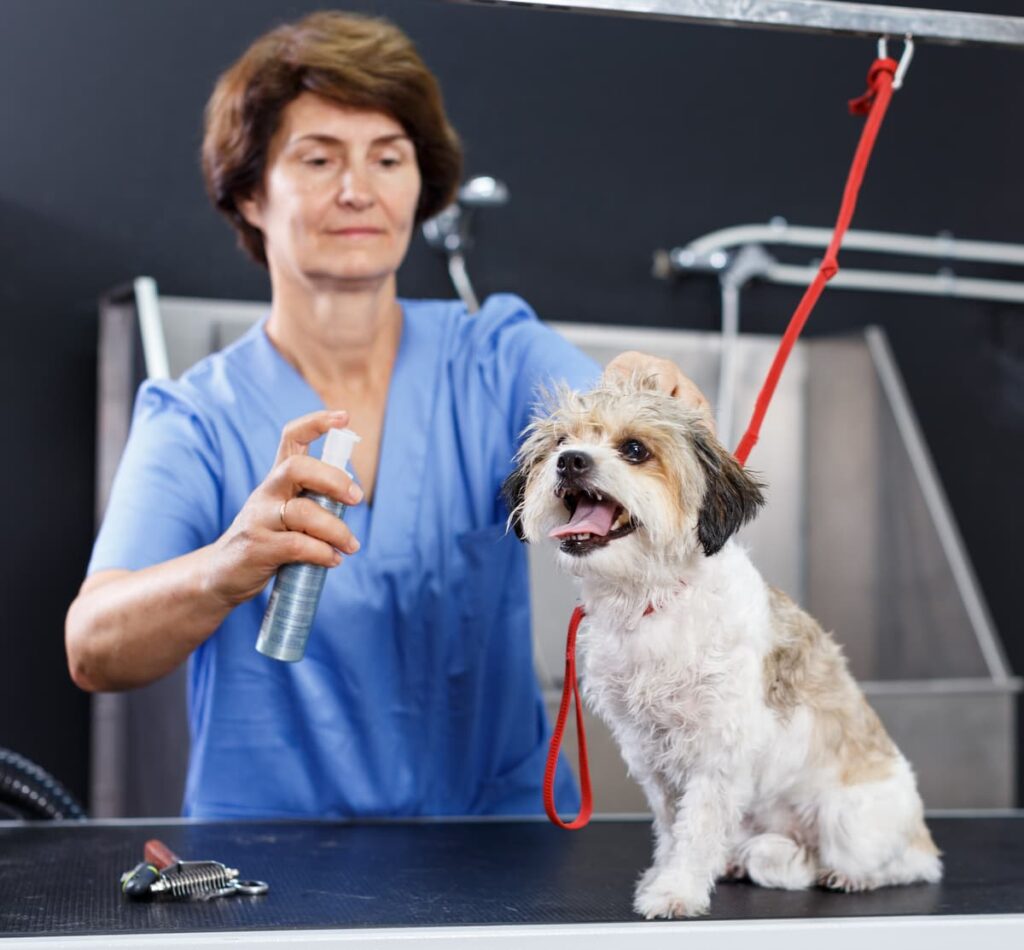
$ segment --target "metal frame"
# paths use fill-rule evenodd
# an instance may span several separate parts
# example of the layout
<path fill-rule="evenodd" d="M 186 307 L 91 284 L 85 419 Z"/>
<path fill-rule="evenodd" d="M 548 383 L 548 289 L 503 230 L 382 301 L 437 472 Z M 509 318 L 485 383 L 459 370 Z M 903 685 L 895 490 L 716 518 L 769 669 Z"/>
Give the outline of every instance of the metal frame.
<path fill-rule="evenodd" d="M 791 225 L 780 216 L 767 224 L 747 224 L 720 229 L 697 238 L 684 246 L 654 252 L 653 275 L 662 278 L 689 273 L 718 273 L 720 282 L 722 305 L 723 362 L 717 401 L 717 415 L 722 439 L 730 443 L 734 379 L 732 352 L 739 332 L 739 297 L 744 286 L 753 278 L 776 284 L 807 287 L 817 274 L 817 262 L 803 266 L 779 263 L 765 245 L 826 249 L 834 235 L 831 229 Z M 829 283 L 829 288 L 902 293 L 1024 304 L 1024 281 L 1015 281 L 959 277 L 946 265 L 934 274 L 842 267 Z M 962 240 L 947 234 L 931 236 L 850 229 L 843 239 L 842 250 L 1024 267 L 1024 244 Z"/>
<path fill-rule="evenodd" d="M 454 0 L 456 2 L 533 8 L 723 26 L 735 26 L 782 31 L 837 35 L 904 37 L 910 35 L 917 41 L 956 45 L 991 45 L 1024 49 L 1024 18 L 850 2 L 824 2 L 820 0 L 643 0 Z"/>

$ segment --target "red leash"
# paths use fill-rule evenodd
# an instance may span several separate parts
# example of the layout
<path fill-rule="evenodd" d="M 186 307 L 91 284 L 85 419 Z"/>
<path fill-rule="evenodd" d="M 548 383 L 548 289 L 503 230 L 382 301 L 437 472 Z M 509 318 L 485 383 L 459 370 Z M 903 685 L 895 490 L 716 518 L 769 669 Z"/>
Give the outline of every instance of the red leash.
<path fill-rule="evenodd" d="M 757 441 L 761 425 L 788 357 L 825 285 L 839 270 L 837 256 L 843 238 L 852 219 L 860 187 L 882 122 L 891 100 L 897 63 L 889 58 L 878 58 L 869 69 L 867 93 L 849 103 L 850 113 L 867 117 L 848 177 L 833 235 L 818 272 L 792 316 L 758 397 L 750 423 L 734 454 L 743 465 Z M 593 810 L 591 785 L 580 697 L 576 678 L 575 645 L 577 631 L 584 616 L 583 606 L 577 606 L 572 614 L 567 635 L 565 678 L 560 709 L 552 735 L 544 773 L 543 796 L 545 810 L 550 820 L 561 828 L 574 830 L 584 827 L 589 821 Z M 560 750 L 571 699 L 575 701 L 581 793 L 581 808 L 575 819 L 566 823 L 558 816 L 554 801 L 554 784 Z"/>
<path fill-rule="evenodd" d="M 869 89 L 865 94 L 849 103 L 850 113 L 867 117 L 848 177 L 833 235 L 816 276 L 806 291 L 790 321 L 756 402 L 751 421 L 734 454 L 739 463 L 744 464 L 758 439 L 760 428 L 787 359 L 825 285 L 839 270 L 837 254 L 854 212 L 860 187 L 881 125 L 893 94 L 892 84 L 898 64 L 890 58 L 875 60 L 868 74 Z"/>
<path fill-rule="evenodd" d="M 580 697 L 577 682 L 575 660 L 575 643 L 577 631 L 584 614 L 583 608 L 579 605 L 574 609 L 569 625 L 567 637 L 565 675 L 560 709 L 552 735 L 544 773 L 543 792 L 544 807 L 550 820 L 561 828 L 575 830 L 583 827 L 589 822 L 592 811 L 592 797 L 584 727 Z M 581 807 L 577 817 L 570 822 L 564 822 L 558 815 L 554 800 L 554 785 L 559 753 L 569 709 L 570 699 L 574 699 L 578 744 L 581 793 L 582 798 Z"/>

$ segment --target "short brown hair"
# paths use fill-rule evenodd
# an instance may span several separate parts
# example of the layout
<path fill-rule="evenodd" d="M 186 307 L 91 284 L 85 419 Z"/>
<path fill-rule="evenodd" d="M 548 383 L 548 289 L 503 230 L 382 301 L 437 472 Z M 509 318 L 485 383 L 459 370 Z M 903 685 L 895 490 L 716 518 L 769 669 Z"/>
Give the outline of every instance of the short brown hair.
<path fill-rule="evenodd" d="M 284 107 L 306 90 L 351 107 L 382 112 L 397 120 L 414 143 L 423 185 L 415 218 L 418 223 L 441 211 L 454 197 L 463 166 L 460 140 L 446 118 L 438 82 L 422 61 L 409 38 L 387 20 L 325 11 L 277 28 L 256 40 L 235 64 L 220 77 L 206 108 L 202 164 L 208 195 L 237 231 L 240 245 L 258 262 L 267 266 L 262 232 L 244 220 L 236 201 L 253 193 L 262 184 L 270 141 L 278 127 Z"/>

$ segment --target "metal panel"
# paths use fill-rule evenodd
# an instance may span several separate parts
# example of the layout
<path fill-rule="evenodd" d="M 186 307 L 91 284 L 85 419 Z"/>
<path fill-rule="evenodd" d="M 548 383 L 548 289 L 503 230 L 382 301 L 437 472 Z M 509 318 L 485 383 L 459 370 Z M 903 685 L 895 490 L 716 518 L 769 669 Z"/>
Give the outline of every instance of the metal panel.
<path fill-rule="evenodd" d="M 165 347 L 171 377 L 177 377 L 193 364 L 207 355 L 223 348 L 245 333 L 256 321 L 270 312 L 269 303 L 238 301 L 225 301 L 167 296 L 159 298 L 161 337 L 158 344 Z"/>
<path fill-rule="evenodd" d="M 1020 684 L 1008 683 L 995 687 L 984 682 L 975 685 L 938 682 L 925 683 L 916 688 L 911 684 L 892 684 L 892 689 L 886 689 L 886 684 L 865 684 L 865 691 L 893 739 L 914 766 L 926 808 L 987 807 L 1013 806 L 1016 796 L 1016 691 Z"/>

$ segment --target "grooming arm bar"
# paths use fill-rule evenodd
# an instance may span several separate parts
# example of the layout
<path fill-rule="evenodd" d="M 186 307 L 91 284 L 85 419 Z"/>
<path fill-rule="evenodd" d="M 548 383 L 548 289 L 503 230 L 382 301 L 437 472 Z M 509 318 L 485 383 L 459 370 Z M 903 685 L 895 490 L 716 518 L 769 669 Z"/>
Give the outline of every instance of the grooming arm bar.
<path fill-rule="evenodd" d="M 697 238 L 685 246 L 654 252 L 654 275 L 662 278 L 697 272 L 727 274 L 737 256 L 746 248 L 770 246 L 825 248 L 831 237 L 830 229 L 788 225 L 781 222 L 743 225 L 722 229 Z M 843 288 L 1024 303 L 1024 282 L 962 277 L 945 268 L 935 274 L 872 270 L 843 267 L 829 285 Z M 962 261 L 1024 267 L 1024 245 L 1007 243 L 960 240 L 948 235 L 930 236 L 851 230 L 844 237 L 843 250 L 940 259 L 944 262 Z M 745 275 L 773 283 L 791 285 L 806 284 L 814 275 L 816 267 L 781 264 L 762 251 L 760 272 Z"/>
<path fill-rule="evenodd" d="M 754 4 L 748 0 L 541 0 L 500 0 L 499 5 L 619 16 L 722 26 L 736 26 L 780 31 L 870 37 L 913 37 L 916 42 L 929 42 L 950 45 L 988 45 L 1024 48 L 1024 18 L 895 6 L 881 6 L 850 2 L 825 2 L 821 0 L 763 0 Z M 496 0 L 456 0 L 454 2 L 496 5 Z"/>

